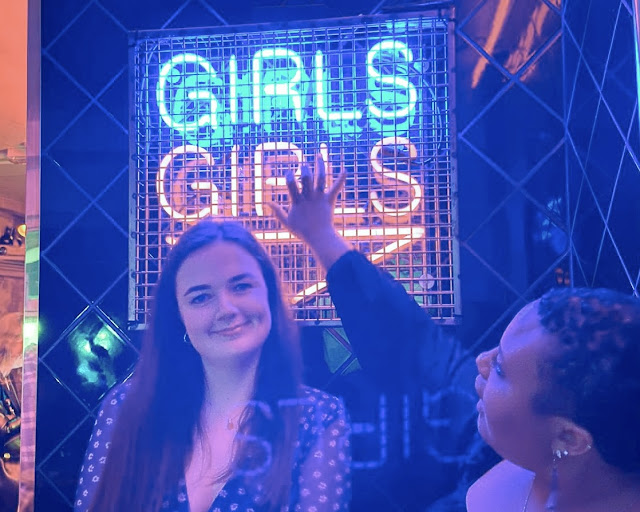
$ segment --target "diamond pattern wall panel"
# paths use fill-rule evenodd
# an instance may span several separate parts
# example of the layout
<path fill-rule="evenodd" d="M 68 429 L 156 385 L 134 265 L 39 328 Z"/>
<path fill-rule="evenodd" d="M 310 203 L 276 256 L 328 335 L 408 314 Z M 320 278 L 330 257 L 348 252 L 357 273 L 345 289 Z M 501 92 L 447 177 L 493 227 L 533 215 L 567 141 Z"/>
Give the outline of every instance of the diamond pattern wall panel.
<path fill-rule="evenodd" d="M 640 188 L 640 140 L 638 134 L 638 98 L 636 86 L 632 3 L 624 0 L 579 2 L 568 0 L 564 11 L 566 120 L 568 155 L 568 172 L 570 180 L 571 247 L 575 285 L 610 287 L 638 295 L 640 272 L 640 207 L 637 199 Z"/>
<path fill-rule="evenodd" d="M 461 250 L 461 277 L 463 320 L 460 335 L 472 352 L 495 345 L 505 324 L 522 305 L 556 283 L 556 273 L 568 267 L 568 225 L 566 215 L 567 202 L 564 166 L 564 132 L 562 90 L 562 19 L 559 2 L 542 0 L 514 1 L 470 1 L 457 3 L 457 94 L 459 169 L 459 239 Z"/>
<path fill-rule="evenodd" d="M 42 234 L 40 376 L 39 383 L 38 424 L 45 427 L 38 429 L 36 510 L 71 511 L 79 467 L 99 401 L 112 386 L 129 375 L 137 358 L 140 337 L 126 330 L 128 221 L 128 132 L 127 31 L 181 24 L 221 23 L 213 8 L 206 2 L 104 2 L 84 0 L 61 3 L 43 0 L 42 5 L 42 149 Z"/>

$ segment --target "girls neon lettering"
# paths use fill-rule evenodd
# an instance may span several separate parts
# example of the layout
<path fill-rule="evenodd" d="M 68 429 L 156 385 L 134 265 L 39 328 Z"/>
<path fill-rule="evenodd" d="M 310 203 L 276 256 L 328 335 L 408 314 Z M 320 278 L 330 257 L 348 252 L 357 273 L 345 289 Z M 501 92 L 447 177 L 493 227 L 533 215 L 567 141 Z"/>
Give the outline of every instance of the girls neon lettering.
<path fill-rule="evenodd" d="M 207 59 L 194 53 L 182 53 L 174 56 L 161 67 L 156 89 L 156 100 L 161 118 L 167 126 L 179 132 L 193 144 L 204 147 L 222 144 L 229 145 L 230 129 L 248 122 L 258 125 L 264 124 L 267 106 L 290 111 L 296 123 L 301 124 L 309 117 L 322 121 L 326 132 L 343 132 L 345 123 L 354 126 L 353 121 L 361 120 L 366 110 L 369 128 L 385 135 L 406 135 L 413 121 L 419 93 L 409 74 L 414 57 L 412 50 L 403 42 L 395 39 L 385 39 L 370 47 L 363 63 L 366 69 L 366 88 L 347 94 L 366 97 L 359 108 L 342 96 L 329 92 L 329 84 L 336 72 L 342 74 L 342 69 L 325 69 L 327 59 L 322 50 L 317 50 L 311 59 L 313 69 L 307 75 L 301 55 L 287 47 L 261 48 L 254 53 L 243 75 L 239 74 L 237 55 L 229 55 L 227 63 L 221 63 L 226 69 L 226 77 Z M 337 109 L 330 103 L 337 100 L 340 104 Z M 388 62 L 393 63 L 392 72 L 388 71 Z"/>
<path fill-rule="evenodd" d="M 286 181 L 285 177 L 266 176 L 263 167 L 264 153 L 268 151 L 289 151 L 297 161 L 297 174 L 300 175 L 300 166 L 303 162 L 303 151 L 293 143 L 283 142 L 268 142 L 257 146 L 254 153 L 253 182 L 251 193 L 251 202 L 247 203 L 240 200 L 243 194 L 241 189 L 243 181 L 239 178 L 238 165 L 239 146 L 232 146 L 229 170 L 230 174 L 226 179 L 229 185 L 228 190 L 221 190 L 210 180 L 189 180 L 187 186 L 194 191 L 205 191 L 209 197 L 206 206 L 194 213 L 186 213 L 182 204 L 175 205 L 173 198 L 181 198 L 181 194 L 169 193 L 176 185 L 169 176 L 176 158 L 186 154 L 201 160 L 208 166 L 214 167 L 213 156 L 206 150 L 197 146 L 188 145 L 177 147 L 162 159 L 156 178 L 156 188 L 160 205 L 165 212 L 172 218 L 186 221 L 220 215 L 236 217 L 243 213 L 261 217 L 265 215 L 264 203 L 266 194 L 274 195 L 277 189 L 287 191 Z M 419 210 L 423 199 L 423 189 L 419 182 L 409 172 L 400 172 L 384 166 L 380 153 L 385 145 L 404 146 L 408 148 L 409 159 L 417 158 L 417 150 L 410 140 L 402 137 L 386 137 L 375 144 L 369 155 L 369 161 L 375 177 L 380 184 L 405 195 L 401 201 L 395 200 L 390 204 L 384 201 L 379 192 L 374 189 L 369 190 L 370 211 L 374 215 L 380 217 L 390 216 L 397 221 Z M 334 211 L 335 215 L 350 215 L 365 214 L 367 210 L 359 205 L 348 207 L 338 205 Z M 323 144 L 319 152 L 328 167 L 328 147 Z M 223 212 L 220 204 L 229 205 Z"/>

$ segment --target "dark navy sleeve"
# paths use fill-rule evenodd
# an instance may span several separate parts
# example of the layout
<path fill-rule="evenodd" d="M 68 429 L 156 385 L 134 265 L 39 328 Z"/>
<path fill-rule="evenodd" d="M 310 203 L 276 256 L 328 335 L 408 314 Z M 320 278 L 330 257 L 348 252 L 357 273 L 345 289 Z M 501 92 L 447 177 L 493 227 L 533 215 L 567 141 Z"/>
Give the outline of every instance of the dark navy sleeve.
<path fill-rule="evenodd" d="M 443 331 L 406 291 L 403 286 L 357 251 L 350 251 L 342 256 L 329 270 L 327 276 L 328 288 L 349 340 L 362 367 L 381 387 L 412 388 L 416 386 L 416 376 L 426 389 L 439 389 L 448 378 L 448 370 L 458 348 L 458 344 L 446 335 Z"/>
<path fill-rule="evenodd" d="M 113 430 L 128 384 L 122 384 L 111 390 L 103 401 L 96 420 L 94 426 L 80 471 L 79 481 L 74 504 L 74 512 L 87 512 L 95 495 L 103 469 L 107 459 L 112 437 Z"/>

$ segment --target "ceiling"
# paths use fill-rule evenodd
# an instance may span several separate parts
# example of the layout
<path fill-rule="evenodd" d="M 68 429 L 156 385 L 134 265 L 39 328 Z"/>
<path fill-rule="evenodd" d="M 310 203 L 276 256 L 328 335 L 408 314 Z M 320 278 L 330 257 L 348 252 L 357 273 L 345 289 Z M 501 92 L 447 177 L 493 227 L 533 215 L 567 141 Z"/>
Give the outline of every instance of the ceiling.
<path fill-rule="evenodd" d="M 26 140 L 26 108 L 27 0 L 16 0 L 11 2 L 4 2 L 0 19 L 0 62 L 4 63 L 0 77 L 0 205 L 14 205 L 24 211 L 25 185 L 25 165 L 10 162 L 1 156 L 8 150 L 22 152 L 19 148 Z"/>

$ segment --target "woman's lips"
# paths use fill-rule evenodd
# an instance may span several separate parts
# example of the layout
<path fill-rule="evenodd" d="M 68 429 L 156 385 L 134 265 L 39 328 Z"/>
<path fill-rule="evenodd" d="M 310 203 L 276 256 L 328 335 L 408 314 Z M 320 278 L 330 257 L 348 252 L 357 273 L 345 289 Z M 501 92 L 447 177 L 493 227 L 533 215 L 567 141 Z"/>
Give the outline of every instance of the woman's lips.
<path fill-rule="evenodd" d="M 478 374 L 475 380 L 475 389 L 479 397 L 482 398 L 483 393 L 486 385 L 486 381 L 484 377 L 482 375 Z"/>
<path fill-rule="evenodd" d="M 246 323 L 239 324 L 222 329 L 214 331 L 213 330 L 213 334 L 218 335 L 227 336 L 234 335 L 240 332 L 244 327 L 248 325 L 248 322 L 244 322 Z"/>
<path fill-rule="evenodd" d="M 478 374 L 475 380 L 475 389 L 479 397 L 476 407 L 477 410 L 480 415 L 483 415 L 485 413 L 483 400 L 482 398 L 486 384 L 486 379 L 480 374 Z"/>

